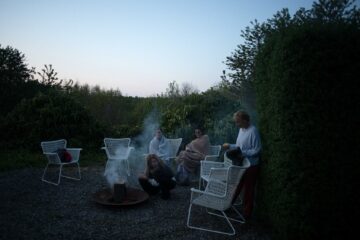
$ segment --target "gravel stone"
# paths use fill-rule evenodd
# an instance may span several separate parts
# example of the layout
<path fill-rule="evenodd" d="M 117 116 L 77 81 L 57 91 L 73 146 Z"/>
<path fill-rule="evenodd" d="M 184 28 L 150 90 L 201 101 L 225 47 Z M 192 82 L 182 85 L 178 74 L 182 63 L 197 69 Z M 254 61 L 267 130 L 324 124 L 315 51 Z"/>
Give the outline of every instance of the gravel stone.
<path fill-rule="evenodd" d="M 40 181 L 44 169 L 36 168 L 30 168 L 5 172 L 0 173 L 0 239 L 25 239 L 30 240 L 65 239 L 69 240 L 74 239 L 154 239 L 182 239 L 187 240 L 210 239 L 240 239 L 244 240 L 257 239 L 266 240 L 270 239 L 269 231 L 255 222 L 243 224 L 233 223 L 236 232 L 236 236 L 230 236 L 190 229 L 186 225 L 190 196 L 190 188 L 198 185 L 194 181 L 190 187 L 177 186 L 172 192 L 171 200 L 162 200 L 160 195 L 152 196 L 147 201 L 132 207 L 108 207 L 97 204 L 94 200 L 94 194 L 98 191 L 108 187 L 103 175 L 104 167 L 81 167 L 82 180 L 78 181 L 62 178 L 59 187 Z M 229 230 L 223 220 L 207 214 L 203 209 L 193 207 L 197 214 L 194 219 L 194 223 L 212 227 L 218 227 L 224 230 Z M 130 186 L 140 188 L 135 176 L 128 179 Z M 50 175 L 57 176 L 56 169 L 51 169 Z M 76 172 L 72 169 L 68 168 L 69 175 Z"/>

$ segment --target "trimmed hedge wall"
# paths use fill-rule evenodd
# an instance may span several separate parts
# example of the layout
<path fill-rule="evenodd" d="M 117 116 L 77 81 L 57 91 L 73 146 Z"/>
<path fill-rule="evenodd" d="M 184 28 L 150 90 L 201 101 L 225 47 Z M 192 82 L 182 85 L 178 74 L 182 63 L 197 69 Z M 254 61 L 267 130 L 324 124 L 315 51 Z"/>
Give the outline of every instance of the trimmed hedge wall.
<path fill-rule="evenodd" d="M 340 237 L 346 240 L 355 229 L 354 217 L 358 216 L 360 203 L 358 194 L 360 169 L 359 164 L 359 115 L 360 31 L 356 27 L 340 24 L 319 24 L 314 23 L 301 26 L 291 26 L 268 37 L 257 55 L 255 67 L 255 85 L 257 96 L 259 127 L 262 134 L 264 148 L 261 175 L 258 186 L 256 215 L 271 224 L 274 231 L 274 239 L 311 239 L 320 238 L 334 239 Z"/>

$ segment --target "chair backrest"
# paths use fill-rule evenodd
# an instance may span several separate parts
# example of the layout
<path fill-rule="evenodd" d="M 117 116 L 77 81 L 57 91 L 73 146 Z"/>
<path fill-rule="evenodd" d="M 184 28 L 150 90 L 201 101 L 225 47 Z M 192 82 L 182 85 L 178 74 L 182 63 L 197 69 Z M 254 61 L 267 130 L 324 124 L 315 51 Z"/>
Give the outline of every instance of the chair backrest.
<path fill-rule="evenodd" d="M 61 139 L 59 140 L 49 141 L 45 141 L 41 142 L 41 146 L 43 151 L 43 153 L 53 153 L 57 150 L 59 149 L 66 148 L 67 144 L 67 141 L 65 139 Z"/>
<path fill-rule="evenodd" d="M 131 139 L 129 138 L 104 138 L 104 143 L 106 151 L 106 152 L 109 156 L 108 157 L 118 156 L 122 156 L 122 155 L 126 156 L 128 153 Z"/>
<path fill-rule="evenodd" d="M 209 151 L 207 155 L 214 155 L 219 156 L 220 154 L 221 149 L 221 145 L 212 145 L 209 147 Z"/>
<path fill-rule="evenodd" d="M 224 163 L 225 167 L 229 167 L 233 165 L 232 162 L 233 161 L 229 158 L 227 156 L 226 151 L 224 154 Z"/>
<path fill-rule="evenodd" d="M 218 202 L 218 207 L 222 209 L 226 209 L 230 207 L 235 193 L 236 188 L 240 181 L 247 168 L 251 167 L 250 166 L 250 162 L 247 160 L 249 159 L 244 159 L 243 164 L 242 166 L 237 166 L 233 165 L 229 166 L 227 173 L 226 187 L 224 189 L 224 185 L 213 182 L 210 181 L 205 190 L 206 191 L 219 194 L 225 194 L 225 196 L 222 200 Z"/>
<path fill-rule="evenodd" d="M 179 138 L 175 139 L 168 139 L 170 146 L 171 150 L 170 151 L 170 156 L 171 158 L 175 158 L 176 157 L 180 147 L 182 140 L 182 138 Z"/>

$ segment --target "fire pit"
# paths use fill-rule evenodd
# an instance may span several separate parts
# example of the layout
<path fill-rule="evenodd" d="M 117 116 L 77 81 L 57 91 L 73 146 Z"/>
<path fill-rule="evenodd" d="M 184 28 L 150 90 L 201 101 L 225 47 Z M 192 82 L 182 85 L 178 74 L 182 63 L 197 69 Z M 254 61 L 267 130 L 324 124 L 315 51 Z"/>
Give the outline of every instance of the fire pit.
<path fill-rule="evenodd" d="M 145 201 L 149 198 L 149 195 L 145 192 L 141 190 L 127 187 L 126 190 L 126 195 L 122 196 L 122 197 L 121 201 L 115 201 L 115 198 L 113 193 L 111 189 L 104 189 L 99 191 L 94 194 L 95 201 L 99 204 L 107 206 L 128 206 L 135 205 L 141 203 Z"/>

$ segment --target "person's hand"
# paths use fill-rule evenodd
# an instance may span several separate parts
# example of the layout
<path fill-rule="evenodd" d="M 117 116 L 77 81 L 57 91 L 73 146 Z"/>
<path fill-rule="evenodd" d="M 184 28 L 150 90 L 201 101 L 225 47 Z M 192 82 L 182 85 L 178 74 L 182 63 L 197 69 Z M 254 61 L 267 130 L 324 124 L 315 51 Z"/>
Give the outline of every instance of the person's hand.
<path fill-rule="evenodd" d="M 140 175 L 139 173 L 139 178 L 142 179 L 143 179 L 147 180 L 148 178 L 145 174 L 141 173 Z"/>
<path fill-rule="evenodd" d="M 226 150 L 230 148 L 230 144 L 228 143 L 224 143 L 222 146 L 224 150 Z"/>

